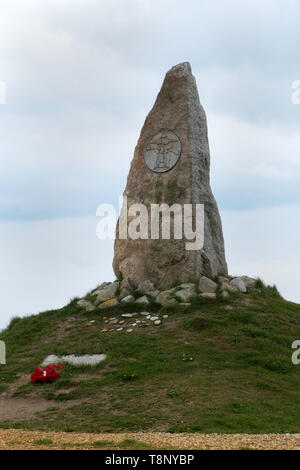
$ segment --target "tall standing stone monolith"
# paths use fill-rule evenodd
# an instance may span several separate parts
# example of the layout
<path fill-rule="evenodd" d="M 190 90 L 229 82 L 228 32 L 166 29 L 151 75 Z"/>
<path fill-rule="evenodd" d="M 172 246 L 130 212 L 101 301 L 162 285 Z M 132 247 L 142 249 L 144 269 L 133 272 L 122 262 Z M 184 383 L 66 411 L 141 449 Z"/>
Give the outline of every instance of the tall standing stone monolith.
<path fill-rule="evenodd" d="M 145 120 L 133 157 L 124 194 L 128 210 L 133 204 L 144 204 L 150 210 L 150 206 L 154 204 L 182 205 L 189 204 L 204 204 L 204 244 L 201 249 L 187 250 L 185 236 L 181 239 L 163 239 L 160 234 L 158 239 L 152 239 L 150 231 L 151 222 L 149 219 L 149 236 L 136 239 L 120 237 L 119 221 L 117 225 L 113 266 L 116 276 L 122 278 L 123 286 L 138 285 L 141 281 L 149 279 L 159 288 L 166 288 L 176 282 L 185 282 L 199 278 L 203 275 L 210 277 L 227 273 L 227 266 L 225 256 L 221 221 L 217 205 L 210 187 L 210 155 L 205 112 L 200 103 L 195 79 L 191 72 L 191 67 L 187 61 L 171 68 L 166 75 L 163 84 L 152 109 Z M 134 217 L 129 216 L 126 223 L 130 224 Z M 126 208 L 124 203 L 122 214 L 123 218 Z"/>

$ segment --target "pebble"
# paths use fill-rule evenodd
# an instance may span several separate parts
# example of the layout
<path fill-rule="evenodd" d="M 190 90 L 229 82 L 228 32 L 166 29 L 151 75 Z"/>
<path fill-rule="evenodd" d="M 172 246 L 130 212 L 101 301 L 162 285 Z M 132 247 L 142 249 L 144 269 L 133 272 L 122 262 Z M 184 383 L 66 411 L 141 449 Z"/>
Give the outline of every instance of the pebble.
<path fill-rule="evenodd" d="M 161 324 L 161 320 L 155 320 L 154 323 L 156 325 L 160 325 Z"/>
<path fill-rule="evenodd" d="M 299 449 L 300 445 L 300 434 L 224 434 L 182 433 L 142 432 L 124 432 L 122 433 L 109 433 L 109 440 L 114 442 L 114 448 L 119 448 L 121 441 L 127 439 L 146 442 L 153 448 L 157 447 L 162 448 L 172 448 L 188 450 L 206 449 L 213 450 L 238 450 L 242 448 L 248 448 L 256 450 L 284 450 Z M 48 448 L 46 445 L 42 446 L 36 444 L 37 439 L 51 439 L 53 442 L 52 448 L 57 449 L 73 448 L 83 449 L 94 449 L 94 441 L 104 441 L 108 439 L 107 433 L 90 434 L 84 433 L 71 433 L 47 431 L 31 431 L 23 429 L 0 429 L 0 434 L 1 450 L 32 449 Z"/>
<path fill-rule="evenodd" d="M 133 332 L 133 329 L 128 329 L 126 330 L 128 333 Z"/>
<path fill-rule="evenodd" d="M 121 327 L 116 330 L 118 331 L 122 331 L 124 329 Z"/>
<path fill-rule="evenodd" d="M 132 318 L 133 314 L 129 313 L 124 313 L 126 314 L 122 314 L 122 317 L 127 318 Z"/>
<path fill-rule="evenodd" d="M 158 320 L 158 317 L 156 316 L 152 316 L 154 317 L 150 317 L 150 321 L 154 321 Z"/>
<path fill-rule="evenodd" d="M 140 312 L 141 315 L 146 316 L 150 315 L 149 312 Z"/>
<path fill-rule="evenodd" d="M 143 296 L 139 298 L 135 301 L 135 302 L 139 304 L 149 304 L 149 300 L 148 300 L 147 296 Z"/>
<path fill-rule="evenodd" d="M 168 318 L 168 315 L 166 314 L 164 315 L 163 316 L 164 319 Z"/>

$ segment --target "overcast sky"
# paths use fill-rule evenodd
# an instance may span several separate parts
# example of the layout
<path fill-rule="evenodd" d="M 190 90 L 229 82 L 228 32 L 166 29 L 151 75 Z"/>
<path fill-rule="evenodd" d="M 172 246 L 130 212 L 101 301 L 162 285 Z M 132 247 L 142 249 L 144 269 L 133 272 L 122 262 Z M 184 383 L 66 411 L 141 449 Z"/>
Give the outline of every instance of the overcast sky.
<path fill-rule="evenodd" d="M 152 106 L 167 70 L 177 63 L 188 60 L 196 77 L 201 101 L 207 113 L 211 153 L 211 183 L 221 212 L 230 274 L 260 275 L 267 283 L 275 283 L 286 298 L 300 302 L 299 214 L 300 210 L 300 105 L 291 104 L 292 82 L 300 80 L 299 39 L 300 6 L 298 0 L 226 0 L 55 0 L 0 0 L 0 80 L 6 83 L 7 104 L 0 105 L 0 328 L 6 325 L 10 317 L 62 306 L 73 296 L 82 295 L 101 281 L 113 279 L 112 267 L 113 242 L 96 239 L 96 208 L 101 202 L 116 203 L 124 188 L 135 145 L 145 118 Z"/>

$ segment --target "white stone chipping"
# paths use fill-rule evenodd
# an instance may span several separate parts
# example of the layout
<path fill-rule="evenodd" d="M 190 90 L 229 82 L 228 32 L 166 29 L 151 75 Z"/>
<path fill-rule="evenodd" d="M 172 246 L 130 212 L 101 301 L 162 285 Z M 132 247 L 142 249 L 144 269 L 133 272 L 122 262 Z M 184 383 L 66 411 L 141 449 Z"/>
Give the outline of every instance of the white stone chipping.
<path fill-rule="evenodd" d="M 73 354 L 71 355 L 65 355 L 61 356 L 53 355 L 48 355 L 40 365 L 44 367 L 50 364 L 67 363 L 76 366 L 80 366 L 85 365 L 90 366 L 94 366 L 100 363 L 105 360 L 107 356 L 106 354 L 90 355 L 85 355 L 77 356 Z"/>

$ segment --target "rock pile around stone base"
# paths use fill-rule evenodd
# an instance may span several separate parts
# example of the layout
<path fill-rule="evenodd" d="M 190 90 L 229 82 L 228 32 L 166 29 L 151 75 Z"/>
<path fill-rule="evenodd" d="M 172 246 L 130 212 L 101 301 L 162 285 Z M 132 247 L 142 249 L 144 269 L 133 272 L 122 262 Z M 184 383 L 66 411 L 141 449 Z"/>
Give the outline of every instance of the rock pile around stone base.
<path fill-rule="evenodd" d="M 149 280 L 141 281 L 137 287 L 131 290 L 124 288 L 122 290 L 120 281 L 108 282 L 104 282 L 95 289 L 90 292 L 85 298 L 78 300 L 77 304 L 82 308 L 89 312 L 96 310 L 98 308 L 105 309 L 119 305 L 134 303 L 138 305 L 147 305 L 154 302 L 163 306 L 172 305 L 184 305 L 188 304 L 191 298 L 197 296 L 214 299 L 219 294 L 225 298 L 228 297 L 230 292 L 240 292 L 245 294 L 255 287 L 256 279 L 246 276 L 231 277 L 229 276 L 223 277 L 221 276 L 214 280 L 202 276 L 198 281 L 180 284 L 167 290 L 160 290 Z"/>

